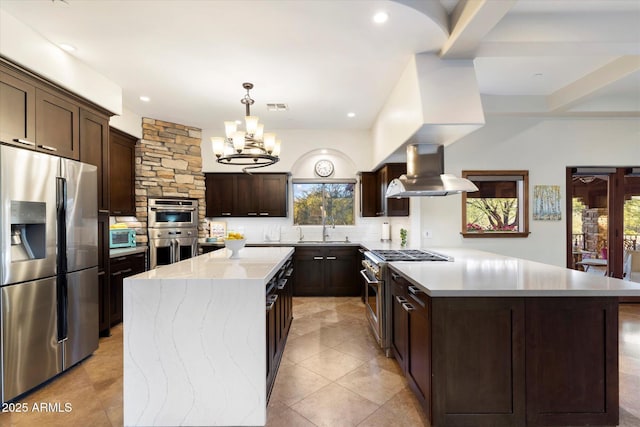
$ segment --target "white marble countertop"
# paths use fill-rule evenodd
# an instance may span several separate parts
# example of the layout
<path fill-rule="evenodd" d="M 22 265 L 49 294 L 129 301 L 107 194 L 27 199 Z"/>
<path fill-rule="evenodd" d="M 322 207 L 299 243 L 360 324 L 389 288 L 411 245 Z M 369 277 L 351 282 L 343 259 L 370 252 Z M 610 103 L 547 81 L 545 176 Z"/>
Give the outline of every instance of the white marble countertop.
<path fill-rule="evenodd" d="M 278 246 L 280 247 L 244 247 L 239 252 L 239 258 L 230 260 L 231 251 L 225 248 L 172 264 L 162 266 L 131 277 L 131 279 L 178 279 L 182 280 L 189 279 L 200 279 L 213 280 L 218 283 L 229 283 L 236 281 L 260 283 L 265 284 L 285 262 L 294 251 L 293 247 Z"/>
<path fill-rule="evenodd" d="M 365 241 L 357 240 L 351 240 L 347 241 L 343 240 L 331 240 L 326 242 L 307 240 L 300 241 L 294 240 L 292 241 L 268 242 L 257 240 L 253 241 L 249 239 L 245 244 L 252 246 L 272 246 L 276 247 L 281 246 L 311 246 L 315 245 L 338 246 L 361 246 L 369 250 L 410 249 L 421 249 L 417 246 L 402 248 L 400 244 L 400 240 L 383 242 L 379 240 L 369 240 Z M 211 246 L 224 247 L 224 241 L 213 242 L 209 242 L 202 238 L 197 241 L 200 246 Z"/>
<path fill-rule="evenodd" d="M 434 251 L 454 257 L 454 262 L 393 262 L 389 264 L 405 276 L 409 281 L 425 290 L 427 294 L 433 297 L 467 297 L 471 296 L 492 297 L 559 296 L 640 296 L 640 283 L 632 282 L 511 257 L 476 250 L 452 248 L 434 248 Z"/>

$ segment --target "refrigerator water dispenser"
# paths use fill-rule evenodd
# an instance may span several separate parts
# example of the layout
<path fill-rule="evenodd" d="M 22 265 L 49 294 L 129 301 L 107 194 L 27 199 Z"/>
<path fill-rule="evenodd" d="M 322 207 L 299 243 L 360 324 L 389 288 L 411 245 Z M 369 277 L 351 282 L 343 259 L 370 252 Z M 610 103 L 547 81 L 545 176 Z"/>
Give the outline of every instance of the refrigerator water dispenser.
<path fill-rule="evenodd" d="M 35 259 L 45 258 L 46 254 L 46 203 L 40 202 L 11 201 L 11 262 L 16 262 Z"/>

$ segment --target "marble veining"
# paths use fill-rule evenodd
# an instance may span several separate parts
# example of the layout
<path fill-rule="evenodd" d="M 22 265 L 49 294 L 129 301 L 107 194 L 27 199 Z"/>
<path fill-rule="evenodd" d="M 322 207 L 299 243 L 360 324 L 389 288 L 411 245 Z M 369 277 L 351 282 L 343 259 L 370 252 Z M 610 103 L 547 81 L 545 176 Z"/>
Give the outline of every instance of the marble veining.
<path fill-rule="evenodd" d="M 435 297 L 456 296 L 516 297 L 521 296 L 640 296 L 640 284 L 632 282 L 578 271 L 537 262 L 469 249 L 452 249 L 438 249 L 438 252 L 454 257 L 454 262 L 393 262 L 389 264 L 407 277 L 409 281 L 423 289 L 427 294 Z"/>
<path fill-rule="evenodd" d="M 265 314 L 265 285 L 293 252 L 293 248 L 243 248 L 240 259 L 229 260 L 224 250 L 208 254 L 125 279 L 124 288 L 124 425 L 150 425 L 167 426 L 190 425 L 263 425 L 266 417 Z"/>

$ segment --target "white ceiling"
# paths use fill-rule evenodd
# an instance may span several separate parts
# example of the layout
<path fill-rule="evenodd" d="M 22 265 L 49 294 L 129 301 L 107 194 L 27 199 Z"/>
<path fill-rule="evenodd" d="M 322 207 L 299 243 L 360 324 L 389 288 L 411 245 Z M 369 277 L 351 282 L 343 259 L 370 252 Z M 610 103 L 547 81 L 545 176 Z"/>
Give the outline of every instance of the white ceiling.
<path fill-rule="evenodd" d="M 417 8 L 424 7 L 456 14 L 457 0 L 394 1 L 372 0 L 224 1 L 66 0 L 67 5 L 49 0 L 0 0 L 0 7 L 56 44 L 67 43 L 77 48 L 73 55 L 123 88 L 124 107 L 140 115 L 208 129 L 220 128 L 222 120 L 241 119 L 245 112 L 239 100 L 243 95 L 242 82 L 253 82 L 254 114 L 259 115 L 268 129 L 369 129 L 412 54 L 425 51 L 440 52 L 450 35 Z M 553 105 L 548 114 L 583 111 L 607 114 L 640 114 L 640 0 L 511 0 L 467 1 L 465 7 L 482 11 L 455 23 L 462 35 L 449 41 L 454 47 L 443 58 L 474 58 L 480 92 L 484 95 L 542 97 Z M 372 23 L 372 15 L 381 9 L 389 13 L 389 21 L 382 25 Z M 288 112 L 267 112 L 265 103 L 289 103 Z M 152 98 L 148 104 L 139 100 L 140 94 Z M 628 55 L 631 61 L 613 61 Z M 356 112 L 355 118 L 347 118 L 347 112 Z"/>

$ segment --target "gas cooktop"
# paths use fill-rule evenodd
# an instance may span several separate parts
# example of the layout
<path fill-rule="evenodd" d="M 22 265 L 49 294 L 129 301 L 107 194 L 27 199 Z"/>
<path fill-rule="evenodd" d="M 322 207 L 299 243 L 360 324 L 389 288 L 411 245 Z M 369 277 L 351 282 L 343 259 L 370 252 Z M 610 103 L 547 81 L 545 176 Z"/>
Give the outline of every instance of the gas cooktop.
<path fill-rule="evenodd" d="M 447 256 L 425 250 L 404 249 L 402 250 L 372 250 L 371 253 L 383 261 L 389 262 L 400 261 L 450 261 L 451 259 Z"/>

